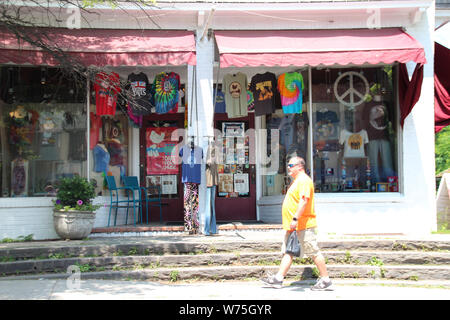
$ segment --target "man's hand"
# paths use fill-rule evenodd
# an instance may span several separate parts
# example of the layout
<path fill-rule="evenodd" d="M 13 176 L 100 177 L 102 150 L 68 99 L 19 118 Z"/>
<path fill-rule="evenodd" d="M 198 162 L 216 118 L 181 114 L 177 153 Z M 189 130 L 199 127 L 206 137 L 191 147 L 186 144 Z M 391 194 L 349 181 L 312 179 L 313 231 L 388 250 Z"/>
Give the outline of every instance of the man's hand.
<path fill-rule="evenodd" d="M 290 224 L 290 228 L 291 230 L 295 230 L 297 228 L 298 222 L 299 221 L 292 220 Z"/>

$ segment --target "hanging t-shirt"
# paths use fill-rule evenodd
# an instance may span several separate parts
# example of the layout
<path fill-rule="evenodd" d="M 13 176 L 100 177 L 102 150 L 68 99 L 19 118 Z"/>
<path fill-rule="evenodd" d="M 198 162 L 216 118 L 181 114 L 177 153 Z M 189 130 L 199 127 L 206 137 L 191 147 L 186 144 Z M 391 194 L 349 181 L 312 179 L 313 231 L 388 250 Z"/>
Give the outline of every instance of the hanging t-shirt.
<path fill-rule="evenodd" d="M 300 73 L 296 72 L 290 73 L 284 73 L 278 77 L 278 89 L 280 93 L 281 103 L 284 113 L 301 113 L 303 100 L 302 99 L 302 94 L 304 87 L 303 77 Z"/>
<path fill-rule="evenodd" d="M 102 126 L 102 121 L 101 116 L 96 115 L 92 112 L 90 112 L 90 149 L 92 150 L 96 145 L 99 140 L 99 135 L 100 129 Z"/>
<path fill-rule="evenodd" d="M 179 90 L 181 89 L 180 84 L 180 79 L 179 75 L 173 72 L 168 73 L 162 72 L 155 77 L 154 82 L 154 101 L 156 109 L 156 113 L 160 114 L 169 113 L 176 113 L 178 110 Z"/>
<path fill-rule="evenodd" d="M 109 153 L 104 146 L 96 145 L 93 150 L 94 166 L 94 171 L 97 172 L 106 172 L 108 168 L 110 160 L 110 155 Z"/>
<path fill-rule="evenodd" d="M 203 157 L 203 151 L 201 147 L 196 146 L 192 149 L 190 145 L 184 145 L 180 150 L 179 154 L 182 159 L 182 183 L 194 183 L 201 184 L 201 165 Z"/>
<path fill-rule="evenodd" d="M 254 102 L 255 116 L 259 116 L 267 114 L 271 114 L 275 112 L 276 108 L 280 106 L 280 97 L 279 93 L 277 89 L 277 80 L 275 74 L 267 72 L 263 74 L 257 74 L 253 76 L 250 84 L 249 89 L 253 94 Z"/>
<path fill-rule="evenodd" d="M 248 112 L 254 112 L 254 98 L 253 93 L 249 90 L 247 90 L 247 102 Z"/>
<path fill-rule="evenodd" d="M 365 156 L 364 145 L 368 143 L 369 141 L 368 135 L 366 130 L 362 130 L 356 133 L 350 132 L 344 129 L 341 132 L 339 140 L 340 144 L 344 144 L 344 158 L 364 158 Z"/>
<path fill-rule="evenodd" d="M 95 79 L 94 88 L 96 95 L 96 115 L 115 115 L 116 110 L 117 96 L 121 91 L 120 86 L 120 79 L 118 74 L 111 71 L 111 75 L 104 72 L 102 72 L 97 74 Z"/>
<path fill-rule="evenodd" d="M 324 108 L 315 112 L 316 118 L 315 139 L 319 141 L 323 140 L 334 139 L 338 139 L 338 127 L 339 119 L 337 113 Z"/>
<path fill-rule="evenodd" d="M 151 94 L 150 85 L 148 77 L 142 72 L 138 74 L 132 73 L 128 75 L 128 80 L 130 88 L 130 94 L 133 99 L 132 103 L 129 104 L 133 114 L 136 116 L 147 115 L 151 113 L 151 108 L 152 106 L 150 102 L 151 98 Z"/>
<path fill-rule="evenodd" d="M 225 98 L 224 94 L 221 90 L 217 89 L 217 97 L 216 94 L 215 90 L 214 92 L 215 110 L 215 113 L 226 113 L 226 109 Z"/>
<path fill-rule="evenodd" d="M 247 102 L 247 93 L 246 91 L 248 82 L 247 81 L 247 76 L 244 74 L 239 72 L 236 74 L 228 74 L 224 76 L 223 81 L 223 86 L 225 97 L 226 110 L 229 118 L 245 117 L 248 115 Z"/>

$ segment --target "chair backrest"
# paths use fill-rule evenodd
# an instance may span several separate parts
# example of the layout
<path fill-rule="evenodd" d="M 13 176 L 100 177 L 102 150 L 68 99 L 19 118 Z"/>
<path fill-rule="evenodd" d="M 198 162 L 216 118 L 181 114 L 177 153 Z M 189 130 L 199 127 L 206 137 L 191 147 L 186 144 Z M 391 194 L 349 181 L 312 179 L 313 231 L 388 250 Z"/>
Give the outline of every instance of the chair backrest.
<path fill-rule="evenodd" d="M 110 190 L 117 190 L 117 186 L 116 185 L 114 176 L 106 176 L 106 179 L 109 191 Z"/>
<path fill-rule="evenodd" d="M 137 176 L 125 176 L 124 179 L 124 183 L 126 187 L 137 188 L 139 187 L 139 184 Z"/>

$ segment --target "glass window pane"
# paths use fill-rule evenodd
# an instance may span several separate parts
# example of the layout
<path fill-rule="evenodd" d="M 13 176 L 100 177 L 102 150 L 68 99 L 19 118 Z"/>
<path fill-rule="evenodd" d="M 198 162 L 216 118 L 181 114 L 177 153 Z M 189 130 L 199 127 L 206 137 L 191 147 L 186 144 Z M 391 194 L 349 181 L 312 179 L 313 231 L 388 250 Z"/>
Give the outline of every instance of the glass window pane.
<path fill-rule="evenodd" d="M 77 83 L 66 77 L 58 68 L 22 67 L 5 67 L 1 67 L 1 94 L 0 111 L 2 119 L 0 128 L 1 158 L 1 185 L 3 197 L 44 196 L 51 196 L 55 194 L 58 179 L 75 175 L 86 176 L 87 151 L 86 136 L 86 119 L 85 86 L 81 83 Z"/>
<path fill-rule="evenodd" d="M 266 166 L 263 165 L 265 173 L 262 177 L 263 196 L 267 196 L 280 195 L 285 194 L 291 182 L 291 180 L 287 173 L 286 165 L 290 158 L 294 156 L 301 156 L 306 162 L 306 172 L 310 175 L 311 167 L 310 163 L 309 132 L 309 108 L 308 104 L 309 100 L 308 69 L 300 72 L 303 80 L 303 87 L 301 91 L 302 103 L 301 114 L 296 109 L 295 113 L 290 113 L 289 107 L 277 109 L 275 113 L 263 116 L 262 127 L 267 130 L 266 149 L 264 153 L 267 157 Z M 283 92 L 281 95 L 282 105 L 287 105 L 288 101 L 296 101 L 298 97 L 288 97 L 287 94 L 283 97 Z M 284 85 L 289 86 L 289 80 L 285 77 Z M 286 73 L 280 73 L 277 77 L 285 75 L 287 78 Z"/>
<path fill-rule="evenodd" d="M 115 115 L 101 116 L 95 114 L 95 106 L 91 106 L 90 119 L 90 180 L 94 182 L 96 195 L 109 195 L 109 191 L 104 181 L 104 175 L 114 176 L 115 180 L 117 186 L 124 186 L 122 177 L 128 175 L 128 170 L 129 166 L 128 161 L 129 139 L 128 131 L 128 117 L 124 115 L 118 106 Z"/>
<path fill-rule="evenodd" d="M 393 78 L 393 67 L 389 66 L 364 68 L 329 68 L 313 69 L 312 76 L 312 94 L 314 181 L 317 192 L 393 192 L 398 191 L 397 126 L 397 109 Z"/>

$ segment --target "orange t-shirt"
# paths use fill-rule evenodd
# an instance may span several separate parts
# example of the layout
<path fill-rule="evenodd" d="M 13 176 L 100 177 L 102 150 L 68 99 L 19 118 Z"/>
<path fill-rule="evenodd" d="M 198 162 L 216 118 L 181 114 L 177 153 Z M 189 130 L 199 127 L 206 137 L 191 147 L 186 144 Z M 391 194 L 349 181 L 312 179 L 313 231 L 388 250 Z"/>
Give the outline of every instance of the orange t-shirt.
<path fill-rule="evenodd" d="M 304 173 L 300 173 L 296 178 L 289 188 L 284 199 L 282 207 L 282 225 L 284 230 L 290 230 L 290 224 L 297 210 L 301 198 L 305 198 L 307 202 L 305 209 L 298 221 L 297 230 L 303 230 L 309 228 L 317 227 L 316 216 L 314 209 L 314 185 L 312 179 Z"/>

